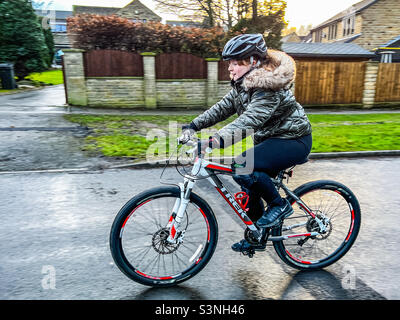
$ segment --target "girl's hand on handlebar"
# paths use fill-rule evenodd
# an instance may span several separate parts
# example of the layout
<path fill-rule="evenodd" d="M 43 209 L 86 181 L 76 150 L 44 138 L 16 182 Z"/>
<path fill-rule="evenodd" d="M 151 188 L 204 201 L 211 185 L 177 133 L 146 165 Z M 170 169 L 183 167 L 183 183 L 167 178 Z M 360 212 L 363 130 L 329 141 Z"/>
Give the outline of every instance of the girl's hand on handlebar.
<path fill-rule="evenodd" d="M 195 126 L 191 123 L 191 124 L 182 126 L 182 134 L 178 141 L 181 144 L 185 144 L 189 142 L 195 134 L 196 130 Z"/>
<path fill-rule="evenodd" d="M 217 139 L 213 137 L 209 137 L 209 139 L 204 139 L 199 141 L 200 151 L 203 155 L 205 153 L 209 153 L 213 150 L 211 149 L 219 148 L 219 143 Z"/>

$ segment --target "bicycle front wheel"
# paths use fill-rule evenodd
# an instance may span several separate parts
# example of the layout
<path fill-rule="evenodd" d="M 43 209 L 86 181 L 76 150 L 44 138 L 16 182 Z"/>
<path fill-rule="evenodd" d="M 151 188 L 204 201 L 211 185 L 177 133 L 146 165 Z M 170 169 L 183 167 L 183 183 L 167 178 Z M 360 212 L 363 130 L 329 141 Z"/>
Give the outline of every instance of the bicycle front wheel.
<path fill-rule="evenodd" d="M 176 204 L 180 199 L 180 189 L 176 187 L 159 187 L 144 192 L 134 197 L 122 208 L 116 217 L 112 226 L 110 236 L 110 246 L 113 258 L 116 264 L 123 273 L 131 279 L 145 285 L 163 287 L 175 285 L 192 277 L 200 271 L 209 261 L 216 247 L 217 241 L 217 222 L 211 209 L 205 201 L 195 194 L 191 194 L 190 201 L 180 225 L 177 243 L 171 243 L 167 241 L 170 230 L 166 227 Z"/>
<path fill-rule="evenodd" d="M 302 270 L 320 269 L 332 264 L 344 256 L 356 240 L 361 224 L 361 216 L 360 207 L 357 199 L 350 189 L 343 185 L 334 181 L 323 180 L 307 183 L 297 188 L 294 192 L 319 220 L 300 209 L 301 205 L 297 208 L 296 202 L 292 199 L 288 199 L 294 207 L 294 213 L 289 217 L 284 220 L 282 225 L 272 230 L 272 234 L 278 236 L 290 235 L 286 240 L 274 242 L 275 251 L 284 262 L 293 267 Z M 313 232 L 321 233 L 316 236 L 309 236 Z M 292 237 L 293 234 L 301 234 L 304 236 L 298 237 Z"/>

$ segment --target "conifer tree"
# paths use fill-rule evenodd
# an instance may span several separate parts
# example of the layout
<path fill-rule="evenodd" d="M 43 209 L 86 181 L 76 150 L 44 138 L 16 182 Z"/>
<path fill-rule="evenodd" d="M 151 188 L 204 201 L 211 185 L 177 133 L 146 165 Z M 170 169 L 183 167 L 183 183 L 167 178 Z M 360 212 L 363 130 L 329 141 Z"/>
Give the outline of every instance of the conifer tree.
<path fill-rule="evenodd" d="M 0 63 L 9 62 L 14 63 L 15 73 L 19 80 L 22 79 L 32 72 L 41 72 L 48 69 L 49 54 L 42 29 L 38 19 L 35 13 L 30 0 L 0 0 Z"/>

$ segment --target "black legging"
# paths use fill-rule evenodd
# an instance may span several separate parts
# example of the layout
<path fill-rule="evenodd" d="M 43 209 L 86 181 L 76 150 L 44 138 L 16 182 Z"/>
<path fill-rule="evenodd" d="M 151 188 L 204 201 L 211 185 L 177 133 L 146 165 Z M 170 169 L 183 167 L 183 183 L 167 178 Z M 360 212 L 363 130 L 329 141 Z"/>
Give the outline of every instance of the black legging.
<path fill-rule="evenodd" d="M 288 139 L 270 138 L 257 145 L 253 148 L 246 151 L 241 156 L 245 158 L 248 153 L 253 152 L 254 160 L 254 168 L 252 174 L 234 175 L 233 179 L 241 186 L 243 191 L 249 195 L 248 212 L 249 217 L 254 221 L 260 218 L 264 211 L 264 207 L 261 198 L 265 200 L 270 207 L 283 204 L 282 198 L 276 189 L 270 177 L 276 177 L 278 172 L 305 161 L 310 153 L 312 145 L 312 134 L 296 139 Z"/>

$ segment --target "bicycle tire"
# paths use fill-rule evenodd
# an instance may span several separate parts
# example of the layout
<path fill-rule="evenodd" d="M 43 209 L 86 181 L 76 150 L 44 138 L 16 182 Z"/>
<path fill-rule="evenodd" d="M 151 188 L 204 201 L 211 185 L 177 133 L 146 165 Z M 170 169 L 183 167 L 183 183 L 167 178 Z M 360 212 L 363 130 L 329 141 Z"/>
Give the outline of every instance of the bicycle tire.
<path fill-rule="evenodd" d="M 165 228 L 172 211 L 171 205 L 166 209 L 170 203 L 180 198 L 180 187 L 167 186 L 165 187 L 157 187 L 143 192 L 134 197 L 123 206 L 115 218 L 110 233 L 110 247 L 113 259 L 118 267 L 127 277 L 141 284 L 156 287 L 169 287 L 190 279 L 204 268 L 211 258 L 216 248 L 218 237 L 218 227 L 216 218 L 212 210 L 205 200 L 192 192 L 190 196 L 190 201 L 185 216 L 187 223 L 182 243 L 175 245 L 171 245 L 165 241 L 167 229 Z M 156 257 L 147 259 L 158 259 L 158 266 L 153 266 L 151 270 L 147 271 L 145 266 L 142 267 L 142 261 L 139 262 L 139 257 L 143 259 L 148 255 Z M 134 259 L 135 251 L 141 252 L 140 245 L 148 250 L 142 258 L 139 254 Z M 175 266 L 170 267 L 172 261 L 173 266 L 175 261 L 179 269 L 181 264 L 189 263 L 183 270 L 175 271 Z M 198 229 L 191 228 L 195 222 Z M 199 236 L 194 236 L 195 232 L 201 232 Z M 190 243 L 193 239 L 197 240 L 196 244 Z M 133 248 L 139 244 L 137 251 Z M 187 250 L 195 251 L 189 254 Z M 188 237 L 193 235 L 190 241 Z M 145 242 L 150 241 L 151 245 Z M 157 267 L 157 271 L 152 270 Z"/>
<path fill-rule="evenodd" d="M 274 242 L 274 248 L 281 260 L 290 266 L 300 270 L 314 270 L 326 267 L 334 263 L 343 257 L 353 245 L 359 232 L 361 224 L 361 212 L 359 203 L 356 197 L 350 189 L 344 185 L 338 182 L 327 180 L 320 180 L 307 183 L 297 188 L 293 191 L 315 214 L 327 217 L 331 215 L 329 222 L 326 222 L 327 227 L 327 231 L 320 236 L 304 238 L 300 241 L 296 238 Z M 296 209 L 294 213 L 289 217 L 285 219 L 281 225 L 273 229 L 271 234 L 274 236 L 279 236 L 290 233 L 294 233 L 291 229 L 299 227 L 306 233 L 317 227 L 311 216 L 307 216 L 302 210 Z M 334 209 L 329 209 L 329 204 L 336 202 Z M 293 207 L 295 200 L 288 198 Z M 315 258 L 321 254 L 325 257 L 315 259 Z M 325 251 L 330 251 L 333 250 L 331 254 L 326 254 Z M 336 243 L 340 243 L 337 247 L 336 248 Z"/>

